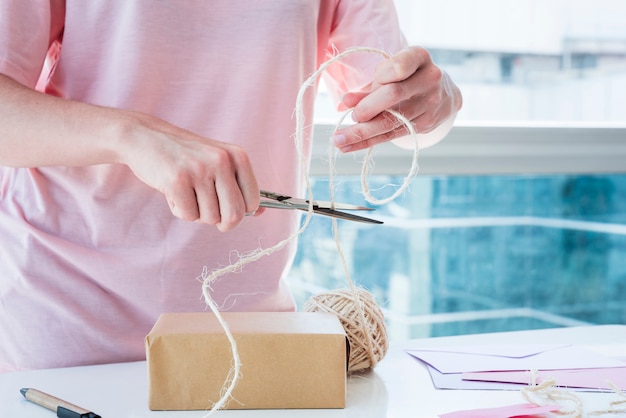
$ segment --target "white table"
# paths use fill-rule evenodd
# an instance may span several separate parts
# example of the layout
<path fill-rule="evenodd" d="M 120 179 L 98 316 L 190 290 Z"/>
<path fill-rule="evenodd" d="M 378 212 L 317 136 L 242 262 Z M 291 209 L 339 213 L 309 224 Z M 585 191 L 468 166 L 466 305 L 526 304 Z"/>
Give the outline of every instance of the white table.
<path fill-rule="evenodd" d="M 387 356 L 374 371 L 361 376 L 351 377 L 348 384 L 347 408 L 336 410 L 278 410 L 220 411 L 212 416 L 229 418 L 262 417 L 322 417 L 326 418 L 343 417 L 365 418 L 370 417 L 415 417 L 434 418 L 441 413 L 464 409 L 496 407 L 524 403 L 524 399 L 518 391 L 436 390 L 433 386 L 426 368 L 403 351 L 406 349 L 455 344 L 526 343 L 532 342 L 576 344 L 586 346 L 615 357 L 626 357 L 626 325 L 606 325 L 602 326 L 563 328 L 543 330 L 457 336 L 406 341 L 392 346 Z M 0 417 L 41 418 L 53 418 L 54 413 L 24 400 L 18 389 L 25 387 L 36 388 L 82 407 L 91 409 L 105 418 L 130 418 L 151 417 L 174 418 L 200 418 L 207 414 L 201 411 L 159 412 L 150 411 L 147 406 L 147 375 L 145 362 L 127 363 L 31 371 L 0 374 Z M 598 409 L 606 407 L 609 401 L 617 399 L 615 394 L 576 392 L 588 408 Z"/>

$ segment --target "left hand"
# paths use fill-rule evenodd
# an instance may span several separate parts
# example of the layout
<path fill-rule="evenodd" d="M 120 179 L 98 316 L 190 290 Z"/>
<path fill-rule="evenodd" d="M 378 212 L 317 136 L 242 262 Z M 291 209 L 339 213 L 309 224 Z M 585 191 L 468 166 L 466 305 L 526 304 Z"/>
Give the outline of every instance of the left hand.
<path fill-rule="evenodd" d="M 431 131 L 453 115 L 462 107 L 462 97 L 460 91 L 447 74 L 434 64 L 427 50 L 420 47 L 409 47 L 377 65 L 373 82 L 362 92 L 349 92 L 344 95 L 342 103 L 346 108 L 353 108 L 352 117 L 356 124 L 337 130 L 331 139 L 342 152 L 358 151 L 407 134 L 407 130 L 403 123 L 383 110 L 390 109 L 398 111 L 411 121 L 417 133 L 426 133 Z"/>

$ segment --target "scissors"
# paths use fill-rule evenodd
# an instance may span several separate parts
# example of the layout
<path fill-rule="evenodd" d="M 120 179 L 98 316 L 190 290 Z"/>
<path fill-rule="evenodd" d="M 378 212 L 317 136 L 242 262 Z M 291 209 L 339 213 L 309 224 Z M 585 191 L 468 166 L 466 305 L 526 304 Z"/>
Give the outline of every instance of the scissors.
<path fill-rule="evenodd" d="M 340 211 L 335 209 L 348 210 L 358 210 L 371 211 L 375 209 L 366 207 L 347 204 L 319 201 L 313 200 L 313 212 L 322 215 L 359 222 L 375 224 L 383 224 L 383 222 L 376 220 Z M 272 192 L 260 190 L 261 199 L 260 206 L 266 208 L 289 209 L 297 209 L 308 212 L 309 208 L 309 201 L 305 199 L 293 198 L 293 197 Z"/>

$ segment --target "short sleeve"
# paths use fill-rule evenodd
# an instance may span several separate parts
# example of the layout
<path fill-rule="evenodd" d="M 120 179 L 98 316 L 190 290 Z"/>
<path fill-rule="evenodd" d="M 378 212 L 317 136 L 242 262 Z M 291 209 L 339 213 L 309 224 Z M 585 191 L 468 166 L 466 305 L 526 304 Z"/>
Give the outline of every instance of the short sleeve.
<path fill-rule="evenodd" d="M 21 0 L 17 1 L 0 1 L 0 73 L 7 75 L 23 85 L 34 88 L 40 76 L 50 45 L 55 41 L 59 41 L 62 34 L 64 17 L 64 1 L 58 0 Z"/>
<path fill-rule="evenodd" d="M 338 0 L 335 11 L 328 47 L 328 58 L 349 48 L 363 46 L 377 49 L 392 55 L 407 46 L 406 40 L 400 29 L 396 10 L 392 0 Z M 325 81 L 333 94 L 338 97 L 347 92 L 358 90 L 372 81 L 375 67 L 384 57 L 378 54 L 369 52 L 361 52 L 348 55 L 338 63 L 329 66 L 325 75 Z"/>

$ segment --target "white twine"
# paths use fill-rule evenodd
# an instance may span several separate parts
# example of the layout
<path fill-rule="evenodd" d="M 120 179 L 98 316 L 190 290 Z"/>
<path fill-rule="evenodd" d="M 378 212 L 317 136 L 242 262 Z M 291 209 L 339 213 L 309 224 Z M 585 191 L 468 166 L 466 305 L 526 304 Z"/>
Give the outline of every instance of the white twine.
<path fill-rule="evenodd" d="M 282 249 L 289 243 L 298 237 L 308 226 L 312 217 L 314 200 L 311 182 L 309 178 L 307 156 L 303 150 L 305 117 L 303 108 L 304 96 L 307 89 L 315 84 L 316 80 L 328 66 L 350 54 L 366 52 L 379 54 L 386 58 L 390 58 L 388 54 L 378 49 L 366 47 L 355 47 L 346 50 L 336 55 L 324 63 L 303 83 L 298 92 L 295 109 L 296 127 L 294 142 L 298 154 L 303 176 L 305 180 L 309 204 L 306 216 L 300 228 L 290 236 L 269 248 L 255 250 L 228 266 L 209 272 L 205 268 L 199 278 L 202 282 L 202 291 L 205 301 L 220 323 L 230 343 L 233 356 L 233 366 L 224 385 L 226 389 L 219 400 L 215 402 L 205 418 L 211 415 L 216 411 L 223 408 L 232 397 L 232 393 L 241 375 L 241 361 L 239 357 L 235 340 L 211 295 L 211 283 L 224 274 L 240 271 L 242 267 L 274 252 Z M 406 190 L 417 171 L 418 146 L 416 133 L 411 122 L 399 113 L 388 108 L 388 112 L 405 124 L 410 134 L 414 137 L 415 147 L 412 165 L 403 183 L 392 196 L 380 200 L 371 196 L 367 183 L 368 165 L 372 155 L 372 149 L 369 150 L 363 165 L 361 180 L 364 195 L 369 202 L 375 204 L 382 204 L 390 202 Z M 347 266 L 339 242 L 336 221 L 333 219 L 333 229 L 338 250 L 341 257 L 350 287 L 359 301 L 358 296 L 349 274 Z M 334 202 L 334 168 L 331 162 L 330 167 L 331 189 L 331 202 Z M 356 303 L 360 310 L 360 316 L 364 317 L 363 307 L 361 303 Z M 338 128 L 349 112 L 346 112 L 337 125 Z M 368 339 L 372 337 L 368 333 L 364 332 Z"/>
<path fill-rule="evenodd" d="M 566 391 L 557 389 L 555 386 L 556 382 L 552 378 L 546 379 L 541 383 L 537 384 L 538 375 L 536 370 L 530 372 L 531 381 L 529 386 L 523 388 L 521 392 L 525 399 L 534 404 L 540 406 L 556 403 L 560 405 L 559 401 L 573 404 L 573 409 L 563 411 L 559 410 L 553 413 L 565 417 L 578 418 L 582 418 L 583 407 L 582 402 L 576 395 Z"/>
<path fill-rule="evenodd" d="M 608 409 L 593 411 L 588 414 L 591 416 L 610 415 L 626 415 L 626 393 L 620 390 L 616 385 L 611 382 L 607 382 L 609 387 L 618 395 L 621 399 L 610 402 Z"/>
<path fill-rule="evenodd" d="M 570 418 L 582 418 L 586 416 L 617 415 L 621 415 L 626 414 L 626 394 L 611 382 L 607 382 L 608 386 L 622 399 L 610 402 L 608 409 L 591 411 L 585 415 L 583 401 L 575 394 L 571 392 L 557 388 L 557 382 L 552 378 L 547 378 L 541 383 L 537 385 L 538 373 L 537 369 L 530 372 L 531 380 L 529 386 L 522 388 L 521 392 L 526 400 L 536 405 L 541 406 L 548 404 L 554 404 L 561 405 L 562 401 L 572 405 L 572 409 L 554 411 L 553 414 Z"/>

